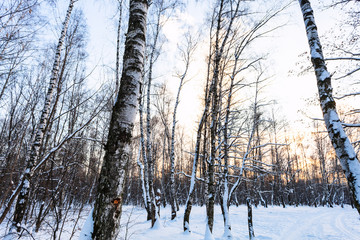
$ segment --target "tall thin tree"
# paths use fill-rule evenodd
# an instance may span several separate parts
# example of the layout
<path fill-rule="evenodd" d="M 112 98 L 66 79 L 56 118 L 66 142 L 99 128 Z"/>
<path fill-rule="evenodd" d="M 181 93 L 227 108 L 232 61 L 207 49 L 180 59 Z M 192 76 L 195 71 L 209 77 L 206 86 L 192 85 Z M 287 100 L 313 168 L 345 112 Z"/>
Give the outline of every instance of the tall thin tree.
<path fill-rule="evenodd" d="M 53 66 L 49 85 L 41 115 L 39 123 L 37 127 L 36 132 L 35 138 L 31 145 L 31 149 L 27 157 L 26 163 L 26 167 L 24 173 L 21 178 L 20 190 L 15 209 L 13 221 L 13 225 L 17 231 L 21 231 L 21 223 L 23 220 L 29 197 L 31 183 L 31 179 L 33 174 L 33 169 L 38 159 L 39 155 L 40 148 L 46 131 L 46 127 L 49 119 L 49 115 L 51 108 L 52 98 L 57 85 L 60 62 L 62 48 L 66 34 L 73 6 L 76 0 L 70 0 L 69 3 L 65 19 L 63 23 L 62 29 L 56 50 L 54 63 Z"/>
<path fill-rule="evenodd" d="M 176 122 L 177 124 L 176 116 L 177 110 L 180 100 L 180 95 L 189 67 L 192 53 L 194 52 L 196 44 L 189 33 L 186 37 L 187 45 L 185 49 L 181 49 L 181 52 L 185 66 L 184 73 L 178 76 L 180 80 L 175 102 L 173 114 L 173 122 L 171 134 L 171 139 L 170 162 L 171 167 L 170 174 L 170 189 L 171 213 L 171 218 L 172 220 L 176 218 L 176 211 L 177 201 L 175 185 L 175 140 Z"/>

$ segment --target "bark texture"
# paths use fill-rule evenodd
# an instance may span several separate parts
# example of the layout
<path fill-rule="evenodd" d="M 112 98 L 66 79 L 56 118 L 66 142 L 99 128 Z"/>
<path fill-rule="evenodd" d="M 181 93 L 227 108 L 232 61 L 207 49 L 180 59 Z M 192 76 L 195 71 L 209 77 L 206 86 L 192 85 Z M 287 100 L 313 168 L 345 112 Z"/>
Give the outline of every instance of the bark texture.
<path fill-rule="evenodd" d="M 146 26 L 146 19 L 148 7 L 148 1 L 144 0 L 130 0 L 128 31 L 126 36 L 124 57 L 123 58 L 123 68 L 120 87 L 116 102 L 113 108 L 105 154 L 99 180 L 93 215 L 94 223 L 92 238 L 97 240 L 116 239 L 120 228 L 120 221 L 122 205 L 122 194 L 124 190 L 124 185 L 127 174 L 127 165 L 129 161 L 131 152 L 130 145 L 132 138 L 132 131 L 138 107 L 140 88 L 144 66 Z"/>
<path fill-rule="evenodd" d="M 360 164 L 353 147 L 347 135 L 344 130 L 336 110 L 336 104 L 332 94 L 331 76 L 327 69 L 324 58 L 314 18 L 314 15 L 309 0 L 299 0 L 299 1 L 303 16 L 311 55 L 311 59 L 315 72 L 316 76 L 321 108 L 323 113 L 324 119 L 329 136 L 337 156 L 340 160 L 341 165 L 347 179 L 349 187 L 352 193 L 355 206 L 360 215 Z"/>
<path fill-rule="evenodd" d="M 53 96 L 58 82 L 58 78 L 60 62 L 60 57 L 63 45 L 66 35 L 73 7 L 75 0 L 70 0 L 60 36 L 56 49 L 55 58 L 53 66 L 49 85 L 39 123 L 36 130 L 36 134 L 31 146 L 31 148 L 26 160 L 27 165 L 23 174 L 20 179 L 20 190 L 18 198 L 16 203 L 13 221 L 13 226 L 16 226 L 17 231 L 21 231 L 21 223 L 24 217 L 28 202 L 31 184 L 31 180 L 33 173 L 33 169 L 39 156 L 40 150 L 43 140 L 46 131 L 50 113 Z"/>
<path fill-rule="evenodd" d="M 220 140 L 217 135 L 219 122 L 219 114 L 221 110 L 221 101 L 220 101 L 222 89 L 221 88 L 221 80 L 223 79 L 221 75 L 222 67 L 222 61 L 224 57 L 224 52 L 232 31 L 234 21 L 238 15 L 239 7 L 241 1 L 236 2 L 235 6 L 230 6 L 231 11 L 229 21 L 226 27 L 223 26 L 224 16 L 224 12 L 226 12 L 226 5 L 231 3 L 221 0 L 219 3 L 219 8 L 217 12 L 216 22 L 215 39 L 213 66 L 213 75 L 209 91 L 209 95 L 211 98 L 211 106 L 210 143 L 210 158 L 207 166 L 208 168 L 208 177 L 207 212 L 208 226 L 211 233 L 213 229 L 215 197 L 216 192 L 215 173 L 215 160 L 218 159 L 218 147 L 216 143 L 218 140 L 218 145 Z M 221 32 L 225 29 L 224 33 Z"/>
<path fill-rule="evenodd" d="M 192 170 L 190 186 L 188 195 L 187 200 L 185 206 L 184 218 L 183 223 L 183 228 L 185 232 L 190 232 L 190 215 L 195 195 L 195 190 L 194 192 L 195 186 L 196 175 L 198 163 L 200 151 L 200 149 L 201 133 L 203 128 L 206 116 L 207 111 L 206 108 L 201 119 L 197 132 L 195 151 Z"/>
<path fill-rule="evenodd" d="M 151 107 L 151 89 L 153 77 L 153 71 L 154 65 L 157 59 L 157 48 L 159 37 L 160 31 L 160 27 L 161 11 L 159 11 L 157 17 L 153 39 L 150 52 L 149 61 L 148 77 L 147 88 L 146 114 L 146 153 L 148 168 L 147 166 L 148 174 L 148 183 L 149 189 L 148 193 L 149 193 L 150 202 L 148 206 L 151 220 L 151 226 L 153 227 L 155 223 L 159 216 L 155 214 L 156 212 L 160 213 L 160 208 L 157 207 L 155 198 L 154 179 L 154 164 L 155 159 L 153 159 L 152 154 L 152 144 Z M 165 2 L 163 0 L 158 3 L 161 5 Z"/>
<path fill-rule="evenodd" d="M 216 20 L 217 21 L 215 43 L 215 56 L 213 62 L 214 66 L 212 79 L 210 87 L 211 105 L 211 113 L 210 136 L 210 158 L 208 164 L 208 187 L 207 202 L 208 202 L 206 211 L 207 215 L 207 223 L 211 233 L 213 229 L 214 215 L 214 209 L 216 188 L 215 181 L 215 160 L 217 156 L 217 148 L 216 144 L 217 138 L 217 133 L 219 108 L 218 85 L 219 81 L 220 63 L 222 56 L 224 44 L 220 48 L 220 35 L 224 1 L 220 1 L 219 6 L 218 16 Z M 223 43 L 227 42 L 226 41 L 228 34 L 224 37 Z"/>
<path fill-rule="evenodd" d="M 254 230 L 253 226 L 252 215 L 252 208 L 251 203 L 249 198 L 247 198 L 246 203 L 247 203 L 248 219 L 248 226 L 249 236 L 249 240 L 251 240 L 255 238 Z"/>
<path fill-rule="evenodd" d="M 119 87 L 120 85 L 120 78 L 119 74 L 120 70 L 120 47 L 121 33 L 122 15 L 122 8 L 123 0 L 120 0 L 118 1 L 119 5 L 119 16 L 117 32 L 117 36 L 116 55 L 116 63 L 115 76 L 116 86 L 115 91 L 117 97 Z"/>

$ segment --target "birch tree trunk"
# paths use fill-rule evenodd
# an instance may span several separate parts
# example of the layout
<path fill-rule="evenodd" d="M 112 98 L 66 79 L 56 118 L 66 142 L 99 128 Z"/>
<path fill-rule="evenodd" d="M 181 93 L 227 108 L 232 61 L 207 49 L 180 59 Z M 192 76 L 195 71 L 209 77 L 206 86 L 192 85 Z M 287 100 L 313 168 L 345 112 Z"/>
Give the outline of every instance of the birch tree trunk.
<path fill-rule="evenodd" d="M 220 75 L 221 67 L 221 61 L 224 56 L 224 51 L 229 39 L 230 35 L 232 32 L 233 23 L 238 16 L 239 6 L 241 1 L 237 1 L 234 6 L 230 6 L 230 14 L 229 21 L 225 29 L 225 33 L 222 32 L 224 28 L 223 23 L 224 12 L 226 12 L 226 4 L 232 4 L 222 0 L 219 3 L 219 9 L 217 13 L 215 39 L 215 46 L 214 51 L 215 51 L 213 63 L 214 66 L 212 79 L 209 92 L 209 96 L 211 96 L 211 113 L 210 136 L 210 158 L 208 164 L 208 191 L 207 199 L 208 203 L 207 208 L 207 217 L 208 221 L 207 224 L 211 233 L 213 229 L 215 196 L 216 191 L 215 182 L 215 161 L 218 153 L 216 144 L 218 127 L 219 111 L 221 103 L 219 97 L 219 82 L 222 79 Z"/>
<path fill-rule="evenodd" d="M 171 220 L 175 219 L 176 217 L 176 211 L 178 204 L 176 196 L 175 181 L 175 141 L 176 117 L 177 109 L 180 99 L 180 95 L 183 84 L 189 68 L 191 54 L 192 54 L 195 48 L 195 45 L 193 44 L 190 36 L 188 36 L 187 39 L 187 43 L 188 45 L 186 50 L 182 52 L 184 59 L 185 65 L 185 69 L 183 74 L 179 76 L 180 80 L 179 86 L 176 98 L 173 115 L 173 123 L 171 137 L 171 149 L 170 153 L 171 167 L 170 185 L 170 189 L 171 197 L 170 195 L 171 203 Z"/>
<path fill-rule="evenodd" d="M 23 220 L 28 203 L 30 190 L 31 180 L 33 173 L 33 169 L 38 159 L 41 145 L 43 141 L 44 136 L 46 133 L 46 127 L 49 119 L 49 115 L 54 91 L 55 91 L 57 85 L 61 54 L 62 48 L 67 31 L 74 3 L 77 0 L 70 0 L 60 36 L 56 49 L 55 58 L 52 71 L 49 85 L 39 123 L 37 127 L 36 132 L 35 138 L 31 145 L 30 153 L 28 155 L 26 161 L 26 167 L 24 172 L 20 179 L 21 182 L 19 195 L 16 203 L 13 221 L 13 225 L 19 233 L 21 229 L 21 223 Z"/>
<path fill-rule="evenodd" d="M 112 113 L 107 144 L 105 150 L 105 154 L 100 174 L 93 214 L 94 223 L 93 228 L 92 238 L 97 240 L 116 239 L 120 229 L 120 221 L 122 206 L 122 195 L 127 174 L 127 166 L 130 158 L 131 148 L 132 131 L 138 107 L 140 88 L 144 66 L 145 54 L 146 19 L 148 7 L 148 0 L 130 0 L 128 32 L 126 36 L 124 57 L 123 58 L 123 68 L 121 82 L 119 92 Z"/>
<path fill-rule="evenodd" d="M 119 16 L 117 32 L 117 36 L 116 55 L 116 61 L 115 78 L 115 82 L 116 86 L 115 93 L 115 97 L 116 95 L 117 97 L 120 84 L 120 78 L 119 74 L 120 70 L 120 48 L 121 32 L 122 14 L 122 10 L 123 0 L 118 0 L 119 6 Z"/>
<path fill-rule="evenodd" d="M 147 220 L 151 220 L 151 208 L 150 210 L 151 205 L 149 189 L 149 185 L 148 176 L 149 173 L 148 168 L 148 164 L 146 151 L 145 140 L 144 132 L 143 119 L 143 104 L 142 99 L 140 99 L 139 102 L 139 112 L 140 120 L 139 118 L 140 130 L 140 134 L 141 150 L 143 158 L 144 164 L 144 172 L 143 179 L 145 188 L 143 189 L 145 190 L 143 194 L 144 198 L 144 202 L 145 208 L 147 212 Z"/>
<path fill-rule="evenodd" d="M 234 87 L 234 82 L 236 75 L 237 66 L 239 58 L 239 54 L 235 54 L 235 58 L 233 72 L 230 78 L 230 82 L 229 91 L 228 95 L 226 108 L 225 119 L 223 130 L 223 155 L 224 160 L 223 179 L 221 189 L 221 207 L 223 215 L 224 223 L 224 236 L 229 239 L 232 239 L 231 229 L 231 225 L 229 217 L 229 204 L 228 200 L 229 196 L 228 177 L 229 152 L 230 145 L 228 136 L 229 120 L 230 116 L 232 99 L 232 95 Z"/>
<path fill-rule="evenodd" d="M 248 218 L 248 226 L 249 236 L 249 240 L 253 240 L 255 237 L 253 225 L 252 214 L 252 209 L 251 202 L 249 197 L 247 197 L 246 202 L 247 206 Z"/>
<path fill-rule="evenodd" d="M 156 54 L 160 31 L 160 25 L 161 11 L 159 11 L 157 16 L 157 20 L 152 44 L 151 45 L 151 50 L 149 60 L 148 81 L 147 85 L 146 118 L 146 152 L 148 167 L 148 177 L 149 193 L 151 204 L 149 205 L 150 213 L 150 217 L 152 221 L 152 228 L 157 220 L 156 212 L 160 212 L 160 208 L 156 211 L 154 183 L 154 160 L 152 156 L 152 150 L 151 127 L 151 108 L 150 110 L 151 102 L 151 89 L 153 77 L 153 67 L 157 59 Z M 165 2 L 162 0 L 158 3 L 161 5 Z"/>
<path fill-rule="evenodd" d="M 140 160 L 141 156 L 142 141 L 140 141 L 139 146 L 139 151 L 137 161 L 138 167 L 139 165 L 140 177 L 142 189 L 142 195 L 145 207 L 145 208 L 148 212 L 148 206 L 147 197 L 148 197 L 145 185 L 146 185 L 145 181 L 144 170 L 144 166 L 141 162 Z"/>
<path fill-rule="evenodd" d="M 185 232 L 190 232 L 190 215 L 195 195 L 195 190 L 194 192 L 195 186 L 196 174 L 200 155 L 201 139 L 202 132 L 204 128 L 203 152 L 202 161 L 204 175 L 204 179 L 206 179 L 205 173 L 206 163 L 205 148 L 206 150 L 206 128 L 209 109 L 210 103 L 209 91 L 210 75 L 211 58 L 209 57 L 207 65 L 207 72 L 205 92 L 204 103 L 204 109 L 203 114 L 199 123 L 196 140 L 195 151 L 194 157 L 189 191 L 185 206 L 184 218 L 183 223 L 183 228 Z M 205 181 L 204 194 L 207 195 L 207 185 Z M 212 46 L 210 43 L 209 50 L 209 55 L 211 55 L 212 50 Z M 213 27 L 213 22 L 212 20 L 210 29 L 214 28 Z M 210 40 L 211 38 L 211 30 L 210 32 Z M 201 164 L 200 167 L 201 169 Z M 200 173 L 201 175 L 201 170 Z M 206 200 L 206 195 L 205 198 Z"/>
<path fill-rule="evenodd" d="M 180 83 L 177 94 L 173 115 L 173 121 L 171 137 L 171 144 L 170 161 L 171 165 L 170 176 L 170 191 L 171 211 L 171 220 L 175 219 L 176 217 L 176 209 L 177 201 L 176 197 L 175 180 L 175 138 L 176 118 L 176 113 L 179 102 L 179 98 L 181 90 L 188 66 L 187 64 L 185 73 L 181 78 Z"/>
<path fill-rule="evenodd" d="M 347 179 L 350 190 L 351 190 L 355 206 L 360 215 L 360 164 L 353 147 L 347 135 L 344 130 L 336 110 L 336 104 L 332 95 L 331 76 L 327 69 L 322 51 L 322 49 L 315 22 L 313 12 L 309 0 L 298 0 L 302 11 L 311 55 L 311 59 L 315 72 L 316 76 L 321 108 L 323 113 L 325 124 L 331 141 L 337 156 L 340 160 L 341 165 Z"/>
<path fill-rule="evenodd" d="M 223 13 L 224 1 L 220 1 L 218 14 L 217 21 L 216 31 L 215 46 L 215 53 L 213 74 L 211 83 L 209 91 L 209 95 L 211 96 L 211 113 L 210 136 L 210 158 L 208 162 L 208 187 L 207 202 L 208 202 L 206 211 L 207 213 L 207 226 L 209 227 L 209 231 L 212 232 L 213 228 L 214 216 L 214 208 L 216 188 L 215 185 L 215 159 L 217 155 L 217 149 L 216 145 L 218 112 L 219 107 L 218 90 L 219 74 L 220 68 L 220 64 L 222 53 L 223 48 L 220 47 L 220 40 L 221 22 Z"/>
<path fill-rule="evenodd" d="M 187 200 L 185 206 L 184 218 L 183 223 L 183 228 L 185 232 L 190 232 L 189 220 L 193 201 L 195 196 L 195 190 L 194 192 L 195 186 L 196 174 L 198 163 L 200 151 L 200 149 L 201 133 L 203 128 L 205 119 L 207 114 L 206 113 L 207 111 L 205 110 L 201 119 L 197 132 L 195 151 L 192 170 L 190 186 L 188 195 Z"/>

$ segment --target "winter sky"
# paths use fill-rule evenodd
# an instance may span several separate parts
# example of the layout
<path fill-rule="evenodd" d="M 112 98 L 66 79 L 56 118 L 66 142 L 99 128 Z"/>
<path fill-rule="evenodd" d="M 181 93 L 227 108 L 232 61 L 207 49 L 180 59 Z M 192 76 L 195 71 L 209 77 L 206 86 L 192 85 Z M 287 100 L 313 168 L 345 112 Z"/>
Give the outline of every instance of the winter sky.
<path fill-rule="evenodd" d="M 285 117 L 293 124 L 298 123 L 300 119 L 310 117 L 321 118 L 321 113 L 318 107 L 313 107 L 312 112 L 304 113 L 308 98 L 314 97 L 317 91 L 315 78 L 312 72 L 304 74 L 299 76 L 300 69 L 310 62 L 301 63 L 301 60 L 306 60 L 306 55 L 298 57 L 308 50 L 307 40 L 300 10 L 297 1 L 293 1 L 291 5 L 273 21 L 274 26 L 284 24 L 284 26 L 259 41 L 254 51 L 266 50 L 269 54 L 265 66 L 271 79 L 264 95 L 267 99 L 274 99 L 278 104 L 276 112 Z M 88 49 L 90 60 L 89 68 L 98 65 L 107 65 L 110 72 L 115 60 L 116 28 L 117 20 L 117 2 L 113 0 L 100 1 L 96 0 L 86 0 L 77 3 L 84 11 L 89 31 L 89 40 Z M 167 39 L 162 49 L 168 57 L 160 58 L 156 70 L 157 78 L 170 82 L 170 87 L 175 94 L 178 84 L 178 79 L 174 78 L 175 72 L 181 72 L 181 64 L 175 63 L 177 45 L 185 32 L 184 23 L 193 27 L 194 33 L 199 30 L 195 28 L 205 24 L 209 8 L 208 1 L 200 1 L 188 0 L 186 8 L 182 11 L 177 11 L 177 16 L 169 20 L 164 27 L 163 32 Z M 181 96 L 178 118 L 181 123 L 191 129 L 195 128 L 201 109 L 199 94 L 203 93 L 204 72 L 206 68 L 205 56 L 201 52 L 206 52 L 206 46 L 199 45 L 197 53 L 190 68 L 189 78 L 192 79 L 184 86 Z M 335 24 L 336 20 L 341 15 L 334 10 L 325 9 L 319 6 L 317 1 L 312 2 L 318 27 L 321 35 L 326 35 Z M 104 72 L 96 71 L 90 78 L 95 87 L 100 83 L 99 79 L 108 80 L 103 78 Z M 275 4 L 279 1 L 269 1 L 267 6 L 263 6 L 263 10 Z M 200 39 L 209 36 L 204 31 Z M 126 29 L 121 29 L 125 34 Z M 124 9 L 125 14 L 128 9 Z"/>

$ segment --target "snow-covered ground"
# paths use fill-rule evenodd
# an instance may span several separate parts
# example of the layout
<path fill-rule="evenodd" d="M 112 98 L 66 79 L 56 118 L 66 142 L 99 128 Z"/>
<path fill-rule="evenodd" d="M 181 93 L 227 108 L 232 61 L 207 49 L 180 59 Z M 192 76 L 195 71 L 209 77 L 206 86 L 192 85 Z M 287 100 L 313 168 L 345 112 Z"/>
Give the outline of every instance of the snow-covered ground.
<path fill-rule="evenodd" d="M 285 209 L 280 207 L 273 207 L 265 208 L 261 207 L 253 209 L 253 220 L 256 239 L 261 240 L 270 239 L 289 240 L 293 239 L 300 240 L 312 239 L 333 240 L 360 240 L 360 220 L 357 211 L 348 206 L 344 208 L 338 207 L 333 208 L 321 207 L 317 208 L 305 207 L 295 207 L 287 206 Z M 170 208 L 162 209 L 161 227 L 157 229 L 149 229 L 150 222 L 146 222 L 146 216 L 145 211 L 137 208 L 133 210 L 128 231 L 131 236 L 130 239 L 139 240 L 203 240 L 205 235 L 205 208 L 194 206 L 192 212 L 190 222 L 191 234 L 187 235 L 182 232 L 182 216 L 184 208 L 180 208 L 179 217 L 174 221 L 170 221 Z M 232 232 L 234 239 L 248 239 L 247 220 L 247 211 L 246 206 L 230 207 L 230 212 L 232 227 Z M 215 210 L 214 237 L 217 240 L 222 239 L 223 229 L 223 221 L 220 208 L 218 205 Z M 132 207 L 127 206 L 124 209 L 128 217 L 131 212 Z"/>
<path fill-rule="evenodd" d="M 285 209 L 281 207 L 257 208 L 253 208 L 253 218 L 255 234 L 257 240 L 267 240 L 271 239 L 286 240 L 296 239 L 297 240 L 360 240 L 360 219 L 357 211 L 348 206 L 344 208 L 338 207 L 331 208 L 323 207 L 316 208 L 308 207 L 295 207 L 287 206 Z M 154 229 L 150 229 L 150 222 L 146 221 L 146 213 L 144 209 L 138 207 L 128 206 L 123 207 L 121 238 L 118 239 L 135 240 L 204 240 L 206 223 L 205 222 L 205 207 L 194 206 L 191 214 L 190 223 L 190 227 L 192 231 L 190 234 L 184 234 L 182 230 L 182 223 L 184 207 L 181 207 L 177 218 L 171 222 L 170 217 L 171 207 L 161 209 L 161 225 Z M 230 214 L 231 218 L 233 239 L 239 240 L 248 239 L 247 220 L 247 211 L 246 206 L 230 207 Z M 223 222 L 220 207 L 216 205 L 215 212 L 215 219 L 213 235 L 215 240 L 222 240 L 223 230 Z M 74 221 L 68 221 L 60 239 L 69 240 L 68 234 L 74 228 Z M 84 224 L 86 219 L 86 215 L 91 210 L 87 208 L 78 224 L 77 231 L 72 239 L 77 239 L 80 233 L 80 229 Z M 42 229 L 42 231 L 34 235 L 35 239 L 52 239 L 49 230 Z M 0 227 L 0 240 L 4 233 L 6 225 L 3 223 Z"/>

